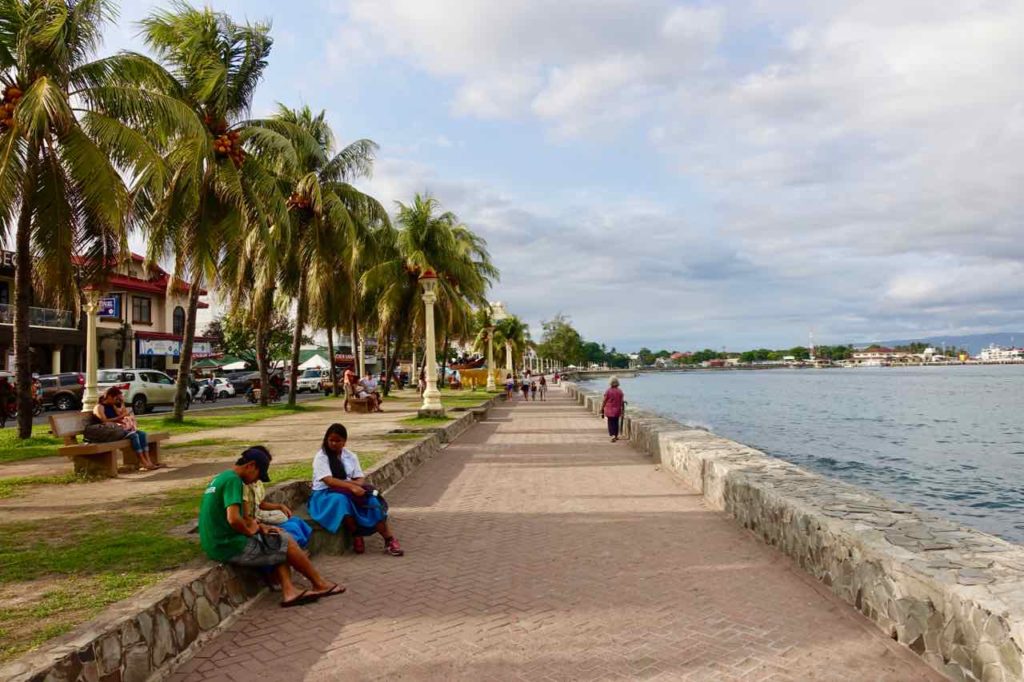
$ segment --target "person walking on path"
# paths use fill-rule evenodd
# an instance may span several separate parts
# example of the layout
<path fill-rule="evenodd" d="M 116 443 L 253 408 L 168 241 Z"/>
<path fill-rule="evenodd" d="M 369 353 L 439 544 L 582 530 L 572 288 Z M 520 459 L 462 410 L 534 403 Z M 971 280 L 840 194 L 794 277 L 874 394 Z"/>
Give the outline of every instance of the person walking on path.
<path fill-rule="evenodd" d="M 515 391 L 515 382 L 512 374 L 508 373 L 506 377 L 505 387 L 506 395 L 506 400 L 509 401 L 513 400 L 513 395 Z"/>
<path fill-rule="evenodd" d="M 524 375 L 521 381 L 521 389 L 523 396 L 523 400 L 526 401 L 529 399 L 529 394 L 530 386 L 527 377 Z"/>
<path fill-rule="evenodd" d="M 607 420 L 608 431 L 612 443 L 617 442 L 619 433 L 620 422 L 625 402 L 623 393 L 619 386 L 619 381 L 617 377 L 612 377 L 610 381 L 610 386 L 606 391 L 604 395 L 601 411 L 601 415 Z"/>
<path fill-rule="evenodd" d="M 328 582 L 314 567 L 305 553 L 288 533 L 277 527 L 260 523 L 254 518 L 245 516 L 243 510 L 244 486 L 257 481 L 270 482 L 268 472 L 270 460 L 261 448 L 250 448 L 243 452 L 233 468 L 225 471 L 214 477 L 205 490 L 199 511 L 199 534 L 202 548 L 208 557 L 216 561 L 252 568 L 273 567 L 277 583 L 281 585 L 282 607 L 291 607 L 343 593 L 345 589 L 341 584 Z M 294 567 L 310 581 L 313 589 L 308 591 L 298 589 L 292 581 L 290 567 Z"/>
<path fill-rule="evenodd" d="M 545 401 L 547 393 L 547 386 L 546 377 L 542 374 L 539 380 L 539 395 L 541 401 Z"/>

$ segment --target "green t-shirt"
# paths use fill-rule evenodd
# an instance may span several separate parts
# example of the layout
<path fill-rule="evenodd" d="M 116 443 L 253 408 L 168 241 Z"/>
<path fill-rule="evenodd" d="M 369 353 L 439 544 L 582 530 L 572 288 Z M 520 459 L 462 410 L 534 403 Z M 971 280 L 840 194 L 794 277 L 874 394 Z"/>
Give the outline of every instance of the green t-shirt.
<path fill-rule="evenodd" d="M 239 505 L 239 511 L 242 515 L 243 490 L 244 484 L 241 478 L 232 470 L 227 470 L 216 476 L 209 484 L 202 499 L 199 515 L 199 530 L 201 545 L 208 557 L 218 561 L 228 561 L 242 552 L 247 544 L 248 538 L 231 527 L 227 520 L 227 508 L 232 505 Z"/>

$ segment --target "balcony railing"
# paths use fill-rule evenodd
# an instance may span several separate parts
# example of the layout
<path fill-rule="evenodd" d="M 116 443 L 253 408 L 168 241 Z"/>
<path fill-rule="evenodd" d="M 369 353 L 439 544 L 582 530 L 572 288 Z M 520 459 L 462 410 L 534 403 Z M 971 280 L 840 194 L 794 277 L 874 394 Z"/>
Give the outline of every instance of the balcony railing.
<path fill-rule="evenodd" d="M 30 307 L 29 312 L 30 326 L 35 327 L 66 329 L 78 329 L 73 312 L 48 308 Z M 0 304 L 0 324 L 13 326 L 15 314 L 15 306 L 11 304 Z"/>

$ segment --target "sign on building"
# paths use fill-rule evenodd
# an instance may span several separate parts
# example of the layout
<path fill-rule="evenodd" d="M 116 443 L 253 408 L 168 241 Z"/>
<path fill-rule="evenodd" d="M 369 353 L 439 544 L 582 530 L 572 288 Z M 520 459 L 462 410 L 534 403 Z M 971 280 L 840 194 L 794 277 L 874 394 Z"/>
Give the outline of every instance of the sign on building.
<path fill-rule="evenodd" d="M 120 306 L 121 300 L 121 296 L 106 296 L 99 299 L 98 313 L 100 317 L 113 318 L 121 318 L 121 313 Z"/>

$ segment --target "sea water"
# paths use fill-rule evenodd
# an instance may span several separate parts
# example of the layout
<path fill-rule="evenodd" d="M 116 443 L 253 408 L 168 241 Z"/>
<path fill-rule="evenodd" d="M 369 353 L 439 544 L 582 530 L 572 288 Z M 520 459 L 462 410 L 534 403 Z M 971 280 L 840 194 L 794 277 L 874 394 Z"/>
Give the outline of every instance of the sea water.
<path fill-rule="evenodd" d="M 1024 542 L 1024 366 L 928 366 L 900 368 L 702 371 L 646 374 L 621 380 L 629 407 L 648 409 L 686 424 L 699 426 L 816 472 L 845 481 L 1018 543 Z"/>

